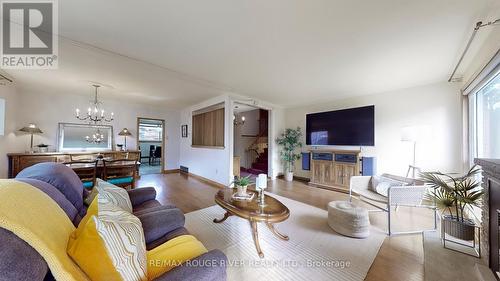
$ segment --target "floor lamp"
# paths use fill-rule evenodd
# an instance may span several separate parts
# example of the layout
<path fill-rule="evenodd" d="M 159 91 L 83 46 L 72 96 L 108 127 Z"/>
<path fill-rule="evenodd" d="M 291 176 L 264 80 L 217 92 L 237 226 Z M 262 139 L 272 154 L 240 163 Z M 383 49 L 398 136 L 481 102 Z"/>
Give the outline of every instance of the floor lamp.
<path fill-rule="evenodd" d="M 123 128 L 119 133 L 118 135 L 120 136 L 124 136 L 124 149 L 126 152 L 127 148 L 127 136 L 131 136 L 132 135 L 127 128 Z"/>
<path fill-rule="evenodd" d="M 34 124 L 32 123 L 27 126 L 20 129 L 19 131 L 22 132 L 27 133 L 31 135 L 30 142 L 30 153 L 34 153 L 33 146 L 33 135 L 36 134 L 41 134 L 43 133 L 40 128 L 39 128 Z"/>
<path fill-rule="evenodd" d="M 410 174 L 410 171 L 412 171 L 412 178 L 415 178 L 416 174 L 416 171 L 420 172 L 420 167 L 419 169 L 416 165 L 416 160 L 417 134 L 416 129 L 413 127 L 406 127 L 401 130 L 401 141 L 404 142 L 411 142 L 413 147 L 412 162 L 409 164 L 406 176 L 408 178 Z"/>

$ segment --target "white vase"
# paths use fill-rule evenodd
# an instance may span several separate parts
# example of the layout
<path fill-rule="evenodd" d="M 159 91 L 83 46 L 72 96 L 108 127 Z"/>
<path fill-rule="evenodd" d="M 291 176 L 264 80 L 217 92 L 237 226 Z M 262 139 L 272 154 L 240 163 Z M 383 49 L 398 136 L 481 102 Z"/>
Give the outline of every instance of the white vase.
<path fill-rule="evenodd" d="M 240 196 L 246 196 L 247 194 L 247 186 L 237 186 L 237 194 Z"/>
<path fill-rule="evenodd" d="M 286 172 L 285 175 L 285 180 L 289 182 L 293 181 L 293 172 Z"/>

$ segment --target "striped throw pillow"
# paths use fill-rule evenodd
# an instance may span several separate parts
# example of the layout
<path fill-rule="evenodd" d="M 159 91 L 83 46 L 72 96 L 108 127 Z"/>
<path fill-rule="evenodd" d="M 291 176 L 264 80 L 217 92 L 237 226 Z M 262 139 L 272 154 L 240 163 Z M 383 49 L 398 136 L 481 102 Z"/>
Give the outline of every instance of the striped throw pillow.
<path fill-rule="evenodd" d="M 125 281 L 147 280 L 147 270 L 146 247 L 142 225 L 139 219 L 131 214 L 118 208 L 107 206 L 99 211 L 105 216 L 94 217 L 95 227 L 106 248 L 109 257 L 114 265 L 116 270 Z"/>
<path fill-rule="evenodd" d="M 91 215 L 89 219 L 81 222 L 78 228 L 70 238 L 67 251 L 70 256 L 91 279 L 97 281 L 110 281 L 114 280 L 137 281 L 147 280 L 147 256 L 145 240 L 142 225 L 139 219 L 133 215 L 110 202 L 99 193 L 96 199 L 92 204 L 97 203 L 98 211 L 97 215 Z"/>
<path fill-rule="evenodd" d="M 104 198 L 111 202 L 117 206 L 130 213 L 134 211 L 128 193 L 125 189 L 116 186 L 100 179 L 97 179 L 96 183 L 96 187 L 99 194 Z"/>

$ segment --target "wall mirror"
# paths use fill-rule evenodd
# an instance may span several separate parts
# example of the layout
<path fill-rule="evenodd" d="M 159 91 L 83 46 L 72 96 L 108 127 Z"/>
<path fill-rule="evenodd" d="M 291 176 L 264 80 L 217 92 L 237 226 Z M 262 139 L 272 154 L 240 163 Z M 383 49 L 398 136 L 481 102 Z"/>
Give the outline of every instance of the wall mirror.
<path fill-rule="evenodd" d="M 63 123 L 59 123 L 58 138 L 58 151 L 101 151 L 112 150 L 114 142 L 113 127 L 106 125 L 93 125 L 85 124 Z"/>

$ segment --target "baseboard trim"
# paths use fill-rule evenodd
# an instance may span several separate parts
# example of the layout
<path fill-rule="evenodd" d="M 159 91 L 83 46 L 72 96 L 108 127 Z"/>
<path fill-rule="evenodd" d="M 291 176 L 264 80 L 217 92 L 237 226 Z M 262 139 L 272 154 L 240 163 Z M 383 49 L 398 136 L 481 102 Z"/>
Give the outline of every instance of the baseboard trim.
<path fill-rule="evenodd" d="M 295 176 L 294 174 L 293 179 L 293 180 L 300 181 L 302 182 L 309 183 L 310 179 L 305 177 Z M 276 177 L 280 179 L 284 179 L 285 176 L 282 174 L 280 174 Z"/>
<path fill-rule="evenodd" d="M 180 172 L 180 169 L 169 169 L 167 170 L 163 170 L 163 174 L 167 174 L 178 173 Z"/>
<path fill-rule="evenodd" d="M 186 172 L 181 172 L 181 173 L 191 177 L 195 178 L 200 181 L 215 187 L 222 189 L 222 188 L 226 188 L 226 186 L 222 184 L 212 180 L 196 174 L 190 173 L 192 172 L 184 173 Z"/>
<path fill-rule="evenodd" d="M 340 186 L 333 186 L 325 185 L 314 183 L 309 182 L 308 185 L 314 187 L 323 189 L 332 191 L 344 193 L 349 194 L 349 188 Z"/>

